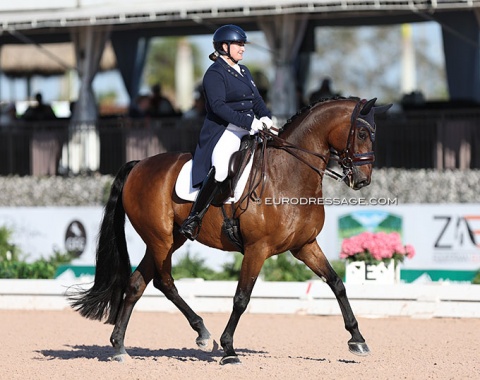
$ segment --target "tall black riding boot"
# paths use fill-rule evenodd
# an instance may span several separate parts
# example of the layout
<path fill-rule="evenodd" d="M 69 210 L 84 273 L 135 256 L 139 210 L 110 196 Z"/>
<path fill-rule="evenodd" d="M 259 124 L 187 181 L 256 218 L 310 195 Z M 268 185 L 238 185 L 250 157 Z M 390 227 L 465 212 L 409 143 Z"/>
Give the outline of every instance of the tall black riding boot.
<path fill-rule="evenodd" d="M 220 189 L 220 182 L 215 181 L 215 168 L 212 167 L 204 181 L 193 205 L 189 215 L 182 225 L 179 230 L 184 236 L 191 240 L 195 240 L 197 237 L 200 230 L 202 220 L 210 205 Z"/>

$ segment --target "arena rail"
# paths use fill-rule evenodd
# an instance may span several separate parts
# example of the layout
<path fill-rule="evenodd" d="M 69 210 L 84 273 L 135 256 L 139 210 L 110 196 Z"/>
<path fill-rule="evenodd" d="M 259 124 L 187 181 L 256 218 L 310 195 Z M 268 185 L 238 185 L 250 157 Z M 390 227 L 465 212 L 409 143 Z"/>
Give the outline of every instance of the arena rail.
<path fill-rule="evenodd" d="M 460 283 L 436 282 L 427 284 L 365 285 L 346 285 L 348 295 L 353 309 L 357 317 L 369 317 L 456 318 L 480 318 L 480 286 Z M 335 315 L 340 315 L 340 309 L 329 287 L 321 281 L 297 282 L 271 282 L 257 281 L 247 313 L 268 314 Z M 64 294 L 70 286 L 78 284 L 88 287 L 93 278 L 86 278 L 74 280 L 59 279 L 53 280 L 16 280 L 4 279 L 0 280 L 0 310 L 61 310 L 70 308 Z M 184 279 L 176 282 L 179 292 L 194 310 L 200 313 L 229 313 L 232 308 L 232 301 L 236 286 L 236 281 L 204 281 L 200 279 Z M 134 309 L 138 311 L 161 312 L 178 312 L 173 304 L 150 284 Z"/>

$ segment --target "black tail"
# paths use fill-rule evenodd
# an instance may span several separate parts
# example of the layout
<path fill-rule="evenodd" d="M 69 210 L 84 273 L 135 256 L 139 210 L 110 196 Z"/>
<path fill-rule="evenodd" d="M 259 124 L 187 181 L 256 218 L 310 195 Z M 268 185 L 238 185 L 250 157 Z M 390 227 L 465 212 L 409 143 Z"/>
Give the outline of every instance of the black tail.
<path fill-rule="evenodd" d="M 116 320 L 131 273 L 131 267 L 125 237 L 125 213 L 122 200 L 123 187 L 130 171 L 139 161 L 131 161 L 121 167 L 114 180 L 108 201 L 105 207 L 104 214 L 98 238 L 96 258 L 96 269 L 94 283 L 90 289 L 71 292 L 67 295 L 72 307 L 84 317 L 95 320 L 107 319 L 105 323 L 114 324 Z"/>

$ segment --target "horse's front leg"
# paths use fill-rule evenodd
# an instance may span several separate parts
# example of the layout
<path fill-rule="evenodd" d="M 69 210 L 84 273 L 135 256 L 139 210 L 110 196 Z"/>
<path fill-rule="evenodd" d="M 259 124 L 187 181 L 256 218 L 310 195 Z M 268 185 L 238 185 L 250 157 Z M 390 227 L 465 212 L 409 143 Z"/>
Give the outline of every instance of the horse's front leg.
<path fill-rule="evenodd" d="M 304 262 L 315 274 L 324 279 L 332 290 L 339 304 L 344 321 L 346 330 L 350 332 L 351 338 L 348 343 L 349 349 L 353 354 L 364 356 L 368 355 L 370 351 L 364 339 L 359 330 L 357 321 L 354 315 L 347 297 L 345 286 L 342 281 L 333 269 L 316 241 L 307 245 L 296 251 L 292 251 L 292 254 L 298 259 Z"/>
<path fill-rule="evenodd" d="M 253 252 L 246 249 L 243 260 L 239 280 L 233 302 L 233 310 L 226 327 L 221 337 L 220 342 L 224 351 L 224 355 L 220 362 L 221 365 L 230 364 L 239 364 L 241 363 L 233 347 L 233 336 L 241 316 L 246 309 L 250 299 L 252 291 L 261 269 L 265 260 L 258 252 Z"/>

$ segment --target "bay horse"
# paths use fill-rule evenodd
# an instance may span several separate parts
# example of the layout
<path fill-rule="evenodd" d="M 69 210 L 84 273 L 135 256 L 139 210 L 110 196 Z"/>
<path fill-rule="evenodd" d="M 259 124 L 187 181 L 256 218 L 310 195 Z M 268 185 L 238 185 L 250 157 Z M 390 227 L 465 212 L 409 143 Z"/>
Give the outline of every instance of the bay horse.
<path fill-rule="evenodd" d="M 254 193 L 247 187 L 244 197 L 233 206 L 243 240 L 243 259 L 230 317 L 220 340 L 224 355 L 219 364 L 235 364 L 240 362 L 233 343 L 234 332 L 249 302 L 251 294 L 265 260 L 272 256 L 289 251 L 329 285 L 339 304 L 346 330 L 352 335 L 348 345 L 350 352 L 359 355 L 369 355 L 369 349 L 362 335 L 346 294 L 345 286 L 333 269 L 318 244 L 316 239 L 324 224 L 325 215 L 322 201 L 303 204 L 296 202 L 261 202 L 267 199 L 299 199 L 318 200 L 322 198 L 322 181 L 324 174 L 332 175 L 357 190 L 369 184 L 374 160 L 373 146 L 376 130 L 373 113 L 386 111 L 391 105 L 375 107 L 376 99 L 337 98 L 318 102 L 301 110 L 284 125 L 278 137 L 262 131 L 264 152 L 255 156 L 256 162 L 262 158 L 262 182 L 255 192 L 262 196 L 253 201 Z M 175 194 L 175 183 L 182 166 L 191 158 L 191 154 L 169 152 L 124 164 L 114 179 L 104 213 L 98 239 L 94 283 L 90 289 L 76 289 L 67 295 L 73 308 L 84 317 L 115 325 L 110 340 L 115 352 L 113 360 L 123 361 L 128 356 L 124 343 L 125 333 L 135 303 L 139 300 L 150 281 L 181 311 L 197 334 L 196 343 L 200 349 L 210 350 L 214 344 L 202 318 L 191 309 L 178 293 L 171 274 L 173 254 L 187 239 L 177 231 L 189 213 L 192 203 L 182 200 Z M 207 246 L 227 251 L 239 251 L 221 228 L 224 216 L 220 207 L 211 206 L 205 216 L 197 240 Z M 124 231 L 126 215 L 146 245 L 145 256 L 132 274 Z M 337 160 L 344 173 L 337 173 L 326 167 L 329 159 Z"/>

